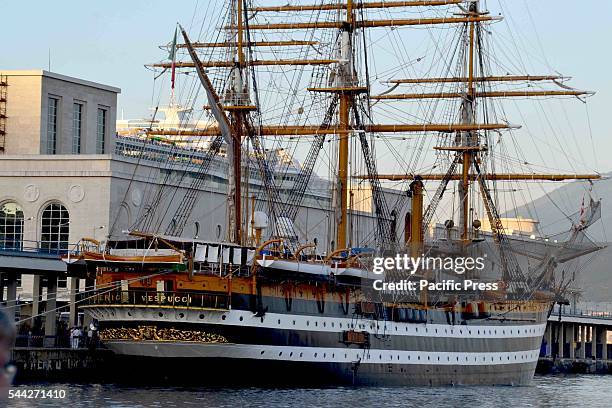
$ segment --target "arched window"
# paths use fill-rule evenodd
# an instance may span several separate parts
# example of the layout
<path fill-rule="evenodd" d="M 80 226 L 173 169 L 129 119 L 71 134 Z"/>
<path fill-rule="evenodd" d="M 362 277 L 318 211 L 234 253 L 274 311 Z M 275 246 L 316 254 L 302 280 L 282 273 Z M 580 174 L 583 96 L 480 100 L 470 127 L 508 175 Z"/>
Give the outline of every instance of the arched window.
<path fill-rule="evenodd" d="M 1 205 L 0 208 L 0 249 L 6 249 L 21 250 L 23 247 L 23 233 L 24 217 L 22 208 L 17 204 L 13 202 L 9 202 Z"/>
<path fill-rule="evenodd" d="M 68 249 L 69 231 L 69 214 L 67 209 L 62 205 L 58 203 L 51 203 L 44 208 L 41 219 L 41 248 L 49 251 L 50 252 L 55 252 Z"/>

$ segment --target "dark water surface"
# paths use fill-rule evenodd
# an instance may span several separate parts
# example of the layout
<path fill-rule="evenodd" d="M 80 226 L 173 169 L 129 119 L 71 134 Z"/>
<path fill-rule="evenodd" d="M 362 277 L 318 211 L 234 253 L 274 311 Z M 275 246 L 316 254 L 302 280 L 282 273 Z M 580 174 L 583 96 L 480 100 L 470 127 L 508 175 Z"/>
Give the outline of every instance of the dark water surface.
<path fill-rule="evenodd" d="M 66 399 L 13 399 L 8 401 L 8 407 L 88 407 L 241 407 L 321 407 L 340 406 L 349 408 L 362 407 L 464 407 L 612 407 L 612 376 L 573 375 L 569 376 L 539 376 L 535 378 L 532 386 L 524 387 L 448 387 L 440 388 L 418 387 L 396 387 L 392 388 L 374 387 L 353 388 L 349 387 L 309 388 L 180 388 L 174 387 L 134 388 L 106 384 L 84 385 L 60 384 L 33 384 L 17 386 L 13 390 L 66 390 Z"/>

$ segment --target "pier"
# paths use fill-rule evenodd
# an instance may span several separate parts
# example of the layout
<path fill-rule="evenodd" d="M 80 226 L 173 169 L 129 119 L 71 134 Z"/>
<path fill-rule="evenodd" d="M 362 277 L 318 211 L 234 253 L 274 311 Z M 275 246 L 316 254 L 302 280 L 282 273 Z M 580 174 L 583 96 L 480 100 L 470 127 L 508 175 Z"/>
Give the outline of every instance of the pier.
<path fill-rule="evenodd" d="M 548 320 L 548 325 L 543 338 L 537 372 L 542 373 L 612 373 L 612 344 L 608 344 L 608 331 L 612 331 L 612 313 L 608 312 L 591 310 L 581 310 L 573 306 L 556 306 Z"/>
<path fill-rule="evenodd" d="M 21 337 L 29 336 L 29 343 L 33 338 L 37 346 L 48 347 L 60 347 L 64 345 L 68 327 L 87 324 L 92 320 L 84 315 L 80 322 L 78 305 L 80 297 L 81 279 L 85 282 L 83 294 L 94 288 L 95 280 L 93 273 L 89 276 L 83 265 L 68 264 L 62 260 L 61 256 L 67 254 L 69 250 L 55 247 L 44 247 L 38 242 L 22 242 L 21 246 L 8 248 L 0 247 L 0 302 L 5 305 L 5 313 L 9 313 L 9 318 L 17 322 L 18 343 Z M 27 280 L 32 282 L 32 297 L 22 298 L 18 292 L 18 286 Z M 59 281 L 66 282 L 65 288 L 60 287 Z M 42 292 L 46 287 L 46 295 Z M 17 344 L 25 346 L 29 344 Z"/>

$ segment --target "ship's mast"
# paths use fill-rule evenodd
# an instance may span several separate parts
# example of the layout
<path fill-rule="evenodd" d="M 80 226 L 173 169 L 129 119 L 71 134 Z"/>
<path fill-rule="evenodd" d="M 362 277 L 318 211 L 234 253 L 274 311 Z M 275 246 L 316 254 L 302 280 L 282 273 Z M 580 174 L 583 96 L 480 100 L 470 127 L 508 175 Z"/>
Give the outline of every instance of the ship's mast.
<path fill-rule="evenodd" d="M 461 133 L 460 142 L 460 146 L 464 149 L 457 154 L 462 154 L 462 175 L 459 189 L 461 214 L 460 215 L 461 237 L 462 241 L 467 242 L 469 238 L 469 207 L 470 199 L 469 194 L 470 182 L 469 177 L 473 155 L 471 148 L 477 144 L 477 134 L 473 131 L 470 131 Z M 474 75 L 475 35 L 475 21 L 469 22 L 468 47 L 468 76 L 466 97 L 462 103 L 462 123 L 469 124 L 475 123 L 475 98 Z M 469 5 L 469 14 L 472 16 L 478 16 L 478 0 Z"/>
<path fill-rule="evenodd" d="M 479 49 L 477 24 L 497 21 L 502 18 L 479 11 L 478 2 L 469 1 L 467 10 L 462 7 L 463 14 L 442 17 L 402 19 L 357 19 L 354 10 L 433 6 L 461 4 L 463 0 L 363 1 L 348 0 L 335 3 L 257 7 L 246 8 L 245 0 L 232 0 L 232 5 L 230 26 L 225 26 L 232 34 L 228 40 L 218 43 L 194 43 L 189 45 L 193 62 L 179 62 L 174 65 L 178 68 L 195 68 L 202 78 L 206 68 L 231 68 L 230 98 L 222 106 L 216 98 L 211 105 L 219 124 L 192 131 L 181 131 L 182 135 L 209 137 L 228 134 L 226 123 L 231 122 L 231 138 L 225 137 L 230 158 L 230 194 L 229 239 L 240 244 L 243 239 L 243 231 L 241 197 L 241 142 L 243 137 L 252 134 L 246 112 L 258 108 L 250 105 L 245 70 L 255 66 L 334 66 L 335 80 L 329 87 L 307 88 L 312 92 L 332 93 L 337 95 L 338 113 L 336 126 L 331 124 L 336 102 L 328 110 L 330 117 L 321 125 L 260 124 L 257 135 L 270 137 L 335 135 L 338 139 L 337 176 L 337 211 L 339 218 L 335 233 L 335 248 L 345 248 L 348 244 L 349 139 L 353 132 L 380 133 L 430 132 L 456 133 L 453 145 L 437 146 L 437 150 L 453 151 L 455 156 L 452 168 L 445 174 L 422 174 L 422 180 L 441 180 L 444 187 L 451 180 L 459 181 L 461 238 L 465 243 L 469 238 L 470 199 L 469 190 L 472 182 L 484 180 L 559 180 L 571 178 L 598 178 L 598 175 L 540 174 L 481 174 L 476 157 L 483 148 L 478 142 L 478 132 L 513 128 L 508 123 L 477 123 L 475 101 L 480 98 L 534 97 L 551 96 L 582 96 L 590 93 L 569 88 L 550 90 L 477 90 L 475 85 L 491 82 L 554 81 L 567 79 L 560 76 L 494 75 L 477 74 L 475 66 Z M 457 92 L 417 93 L 370 95 L 366 86 L 360 86 L 356 77 L 353 59 L 353 35 L 356 30 L 383 27 L 435 26 L 463 23 L 467 30 L 464 74 L 452 77 L 396 79 L 394 83 L 463 83 L 465 87 Z M 355 108 L 355 94 L 368 93 L 369 100 L 463 99 L 459 123 L 362 123 Z M 322 59 L 252 59 L 245 55 L 244 47 L 290 47 L 312 45 L 312 41 L 294 40 L 254 41 L 249 34 L 254 31 L 316 30 L 320 29 L 338 30 L 340 35 L 336 58 Z M 247 10 L 256 14 L 306 11 L 337 10 L 342 17 L 337 20 L 289 21 L 248 24 L 248 33 L 245 33 L 245 14 Z M 234 59 L 199 61 L 193 48 L 229 48 L 234 50 Z M 381 175 L 375 172 L 358 178 L 398 180 L 414 179 L 418 174 Z M 436 205 L 428 209 L 426 219 L 430 220 Z M 204 81 L 210 94 L 215 94 L 209 81 Z M 171 63 L 159 63 L 151 66 L 167 68 Z M 220 114 L 219 110 L 228 111 L 229 121 Z M 455 166 L 460 164 L 463 171 L 455 173 Z M 351 108 L 354 113 L 354 124 L 351 118 Z"/>
<path fill-rule="evenodd" d="M 349 92 L 340 92 L 338 135 L 339 144 L 338 151 L 338 167 L 339 201 L 340 205 L 339 212 L 340 217 L 336 234 L 336 248 L 344 248 L 347 244 L 347 230 L 348 224 L 347 209 L 348 205 L 347 201 L 348 197 L 348 166 L 349 144 L 350 114 L 351 105 L 352 101 Z M 346 24 L 341 28 L 340 49 L 338 84 L 338 89 L 349 89 L 354 85 L 352 61 L 353 9 L 352 0 L 347 0 L 346 7 Z"/>
<path fill-rule="evenodd" d="M 229 240 L 234 243 L 242 244 L 241 179 L 241 173 L 242 151 L 241 147 L 243 134 L 245 109 L 240 109 L 247 105 L 245 88 L 244 83 L 246 63 L 245 64 L 244 43 L 243 0 L 234 0 L 233 9 L 235 13 L 236 29 L 235 35 L 236 39 L 236 54 L 234 59 L 235 65 L 232 71 L 232 95 L 230 103 L 235 108 L 231 110 L 231 117 L 234 131 L 231 147 L 231 171 L 229 183 L 230 204 L 229 219 Z"/>

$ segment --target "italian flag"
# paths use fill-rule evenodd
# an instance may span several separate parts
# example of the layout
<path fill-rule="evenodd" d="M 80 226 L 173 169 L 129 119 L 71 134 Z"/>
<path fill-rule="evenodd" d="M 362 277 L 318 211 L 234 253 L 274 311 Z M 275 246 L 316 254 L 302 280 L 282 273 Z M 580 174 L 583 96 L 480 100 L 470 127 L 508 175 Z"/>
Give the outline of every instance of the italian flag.
<path fill-rule="evenodd" d="M 177 28 L 175 28 L 174 36 L 170 50 L 169 57 L 168 57 L 171 62 L 171 89 L 174 90 L 175 86 L 175 81 L 176 55 L 177 33 Z"/>

